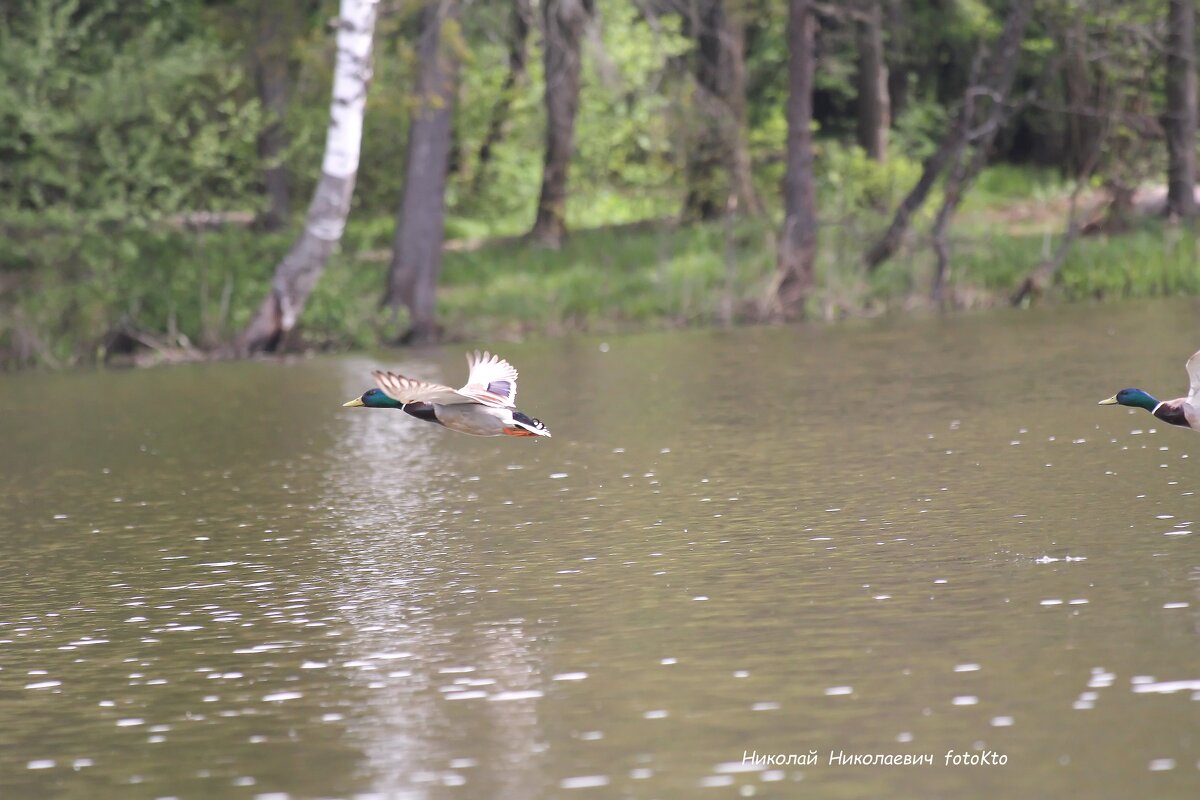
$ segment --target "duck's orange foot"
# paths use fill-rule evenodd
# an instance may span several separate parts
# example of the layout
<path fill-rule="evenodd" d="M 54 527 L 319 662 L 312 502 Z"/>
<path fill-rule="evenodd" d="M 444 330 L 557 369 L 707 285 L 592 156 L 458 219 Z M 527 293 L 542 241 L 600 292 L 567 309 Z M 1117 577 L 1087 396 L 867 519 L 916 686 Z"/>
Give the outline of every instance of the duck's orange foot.
<path fill-rule="evenodd" d="M 505 436 L 524 437 L 535 436 L 537 435 L 526 430 L 518 427 L 519 428 L 504 429 L 503 432 Z"/>

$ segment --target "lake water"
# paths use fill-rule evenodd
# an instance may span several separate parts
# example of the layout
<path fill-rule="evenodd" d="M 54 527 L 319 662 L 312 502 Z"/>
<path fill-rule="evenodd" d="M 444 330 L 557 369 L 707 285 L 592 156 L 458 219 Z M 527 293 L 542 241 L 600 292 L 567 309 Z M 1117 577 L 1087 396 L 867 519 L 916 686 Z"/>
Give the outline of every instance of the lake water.
<path fill-rule="evenodd" d="M 1097 401 L 1131 384 L 1168 398 L 1185 393 L 1184 361 L 1200 343 L 1195 302 L 1160 302 L 951 317 L 530 342 L 499 347 L 523 372 L 518 407 L 547 421 L 554 439 L 479 439 L 453 434 L 391 410 L 343 409 L 378 365 L 457 385 L 466 373 L 461 347 L 271 362 L 0 378 L 0 798 L 719 798 L 1200 797 L 1200 436 Z"/>

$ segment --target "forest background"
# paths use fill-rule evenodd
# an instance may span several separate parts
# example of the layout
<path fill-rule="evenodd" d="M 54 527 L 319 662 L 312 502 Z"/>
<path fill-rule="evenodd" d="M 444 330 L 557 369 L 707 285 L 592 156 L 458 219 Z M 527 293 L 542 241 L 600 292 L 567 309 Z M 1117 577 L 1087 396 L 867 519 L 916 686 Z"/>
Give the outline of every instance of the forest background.
<path fill-rule="evenodd" d="M 1200 292 L 1194 229 L 1197 95 L 1193 0 L 859 0 L 341 0 L 11 0 L 0 7 L 0 366 L 55 366 L 114 360 L 146 362 L 293 349 L 321 349 L 699 324 L 731 324 L 1062 300 Z"/>

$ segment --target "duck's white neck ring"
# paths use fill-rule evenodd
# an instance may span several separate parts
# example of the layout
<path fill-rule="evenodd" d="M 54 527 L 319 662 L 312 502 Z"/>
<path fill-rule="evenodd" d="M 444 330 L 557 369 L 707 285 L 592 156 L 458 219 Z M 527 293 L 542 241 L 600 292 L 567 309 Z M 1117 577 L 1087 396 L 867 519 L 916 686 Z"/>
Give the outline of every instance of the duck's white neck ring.
<path fill-rule="evenodd" d="M 1164 405 L 1164 402 L 1159 401 L 1155 406 L 1154 409 L 1150 410 L 1152 415 L 1156 415 L 1157 410 Z"/>

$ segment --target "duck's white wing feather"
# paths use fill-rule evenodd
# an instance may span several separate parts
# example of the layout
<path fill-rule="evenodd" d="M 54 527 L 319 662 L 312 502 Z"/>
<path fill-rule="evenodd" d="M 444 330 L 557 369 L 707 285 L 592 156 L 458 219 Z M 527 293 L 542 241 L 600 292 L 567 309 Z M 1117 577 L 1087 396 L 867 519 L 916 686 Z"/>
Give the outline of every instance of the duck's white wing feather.
<path fill-rule="evenodd" d="M 482 404 L 495 407 L 511 408 L 515 407 L 518 373 L 511 364 L 498 356 L 485 352 L 477 352 L 467 354 L 469 373 L 467 384 L 459 390 L 460 393 Z"/>
<path fill-rule="evenodd" d="M 1188 360 L 1186 364 L 1186 368 L 1189 378 L 1189 391 L 1187 397 L 1188 404 L 1195 408 L 1200 408 L 1200 351 L 1196 351 Z"/>
<path fill-rule="evenodd" d="M 463 395 L 449 387 L 442 385 L 410 378 L 392 372 L 374 371 L 372 373 L 380 389 L 391 398 L 402 403 L 422 402 L 443 405 L 450 405 L 472 402 L 472 398 Z"/>

